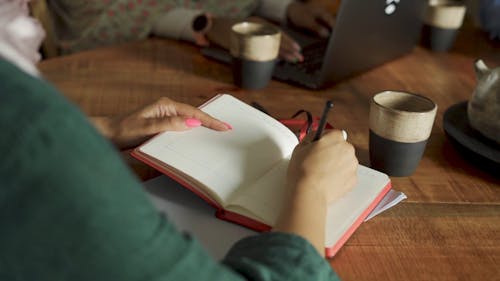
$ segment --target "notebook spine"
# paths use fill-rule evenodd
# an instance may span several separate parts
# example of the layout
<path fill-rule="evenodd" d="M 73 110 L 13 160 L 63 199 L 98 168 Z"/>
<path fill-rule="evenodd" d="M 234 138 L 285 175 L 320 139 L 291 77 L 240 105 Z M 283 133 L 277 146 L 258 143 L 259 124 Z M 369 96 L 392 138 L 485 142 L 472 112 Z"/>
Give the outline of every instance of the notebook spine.
<path fill-rule="evenodd" d="M 133 150 L 131 153 L 132 156 L 138 160 L 141 161 L 157 170 L 176 181 L 181 185 L 189 190 L 201 198 L 217 210 L 221 210 L 223 208 L 216 201 L 202 193 L 187 182 L 181 178 L 172 173 L 148 158 L 144 156 L 138 150 Z"/>
<path fill-rule="evenodd" d="M 271 229 L 272 228 L 268 225 L 258 221 L 239 214 L 229 211 L 222 209 L 217 209 L 215 216 L 220 219 L 235 223 L 251 229 L 260 232 L 270 231 Z"/>
<path fill-rule="evenodd" d="M 337 242 L 331 247 L 325 247 L 325 256 L 328 258 L 332 258 L 340 249 L 363 222 L 365 219 L 378 204 L 384 197 L 389 191 L 392 187 L 391 181 L 389 181 L 382 190 L 367 208 L 363 212 L 351 226 Z"/>

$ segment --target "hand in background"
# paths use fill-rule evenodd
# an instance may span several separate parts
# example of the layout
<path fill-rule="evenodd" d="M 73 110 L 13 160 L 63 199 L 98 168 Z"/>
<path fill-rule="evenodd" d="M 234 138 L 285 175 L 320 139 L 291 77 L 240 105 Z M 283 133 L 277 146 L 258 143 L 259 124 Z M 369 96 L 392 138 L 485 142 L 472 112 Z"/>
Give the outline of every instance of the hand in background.
<path fill-rule="evenodd" d="M 211 29 L 207 32 L 207 37 L 210 42 L 229 50 L 230 46 L 230 41 L 231 27 L 236 23 L 243 20 L 240 19 L 217 17 L 213 19 Z M 279 57 L 290 62 L 303 61 L 303 57 L 300 51 L 300 47 L 291 37 L 284 33 L 282 33 L 282 37 L 280 45 Z M 273 24 L 261 18 L 255 17 L 251 17 L 245 20 L 256 22 L 264 22 L 269 24 Z"/>
<path fill-rule="evenodd" d="M 288 19 L 292 24 L 296 26 L 313 32 L 319 36 L 325 38 L 329 36 L 330 32 L 334 25 L 335 19 L 331 12 L 326 8 L 312 2 L 293 1 L 288 7 L 286 12 Z"/>
<path fill-rule="evenodd" d="M 231 130 L 230 126 L 223 122 L 214 118 L 195 107 L 182 103 L 176 102 L 168 98 L 161 98 L 161 99 L 134 112 L 114 117 L 91 117 L 92 122 L 102 134 L 110 139 L 118 148 L 128 148 L 139 144 L 156 134 L 165 131 L 181 131 L 200 126 L 204 126 L 213 130 L 222 131 Z"/>
<path fill-rule="evenodd" d="M 243 20 L 238 19 L 221 17 L 214 17 L 212 20 L 212 24 L 210 29 L 207 33 L 207 38 L 211 44 L 214 44 L 224 48 L 225 49 L 229 50 L 230 46 L 230 41 L 231 27 L 238 22 Z"/>
<path fill-rule="evenodd" d="M 282 32 L 282 34 L 279 53 L 279 57 L 289 62 L 301 62 L 305 59 L 301 53 L 301 48 L 299 44 L 297 42 L 284 32 Z"/>

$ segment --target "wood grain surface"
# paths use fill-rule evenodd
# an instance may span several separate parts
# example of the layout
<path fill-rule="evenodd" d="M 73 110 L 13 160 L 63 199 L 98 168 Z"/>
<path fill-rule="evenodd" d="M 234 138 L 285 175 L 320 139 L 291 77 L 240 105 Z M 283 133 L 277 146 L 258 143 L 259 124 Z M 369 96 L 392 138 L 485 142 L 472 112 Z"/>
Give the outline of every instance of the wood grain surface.
<path fill-rule="evenodd" d="M 320 116 L 325 100 L 332 99 L 334 107 L 328 119 L 335 127 L 347 130 L 350 142 L 354 144 L 361 163 L 368 166 L 368 114 L 370 98 L 376 93 L 388 89 L 415 92 L 431 98 L 438 104 L 438 112 L 427 149 L 417 171 L 410 177 L 392 178 L 394 188 L 406 193 L 409 199 L 361 226 L 337 255 L 330 262 L 343 280 L 500 280 L 500 170 L 494 175 L 480 169 L 461 155 L 445 136 L 442 126 L 443 113 L 450 106 L 470 97 L 476 82 L 472 66 L 475 58 L 483 58 L 490 67 L 500 66 L 500 45 L 486 39 L 486 35 L 469 25 L 464 26 L 452 51 L 445 53 L 434 53 L 417 45 L 412 53 L 320 91 L 313 91 L 274 81 L 264 90 L 246 91 L 235 88 L 232 83 L 230 67 L 204 58 L 193 45 L 168 40 L 154 39 L 94 50 L 43 61 L 39 66 L 45 78 L 54 83 L 57 88 L 89 115 L 111 115 L 127 112 L 164 96 L 193 105 L 199 105 L 217 93 L 230 93 L 248 103 L 255 101 L 263 105 L 275 118 L 288 118 L 299 109 L 306 109 Z M 159 174 L 146 166 L 131 159 L 125 152 L 123 157 L 143 180 Z"/>

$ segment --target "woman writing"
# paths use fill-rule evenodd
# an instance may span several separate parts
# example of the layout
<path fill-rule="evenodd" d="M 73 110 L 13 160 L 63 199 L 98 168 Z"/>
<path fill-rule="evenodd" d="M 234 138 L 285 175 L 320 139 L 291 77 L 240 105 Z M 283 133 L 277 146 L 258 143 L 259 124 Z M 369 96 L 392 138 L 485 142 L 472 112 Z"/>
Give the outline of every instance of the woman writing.
<path fill-rule="evenodd" d="M 207 115 L 196 108 L 167 99 L 163 99 L 126 116 L 94 119 L 96 127 L 75 107 L 39 76 L 34 65 L 36 48 L 40 40 L 39 29 L 34 21 L 26 17 L 25 1 L 9 1 L 0 3 L 0 122 L 1 184 L 0 197 L 0 278 L 4 280 L 338 280 L 337 276 L 322 256 L 324 239 L 326 206 L 354 186 L 357 163 L 352 146 L 344 141 L 339 131 L 330 132 L 316 142 L 305 141 L 295 149 L 289 168 L 287 187 L 291 195 L 287 206 L 281 213 L 280 222 L 273 231 L 246 238 L 236 243 L 220 263 L 212 260 L 195 240 L 179 233 L 169 221 L 158 213 L 149 201 L 136 178 L 123 163 L 113 146 L 103 134 L 117 146 L 132 146 L 151 135 L 166 130 L 186 130 L 199 125 L 223 132 L 231 129 L 226 124 Z M 17 27 L 23 27 L 26 32 L 19 38 Z"/>

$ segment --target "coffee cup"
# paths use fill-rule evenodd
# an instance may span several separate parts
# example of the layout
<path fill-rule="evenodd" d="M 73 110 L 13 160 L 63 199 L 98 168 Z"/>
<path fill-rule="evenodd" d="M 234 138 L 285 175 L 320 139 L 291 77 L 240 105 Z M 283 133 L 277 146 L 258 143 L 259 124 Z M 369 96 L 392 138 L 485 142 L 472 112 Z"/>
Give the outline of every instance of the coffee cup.
<path fill-rule="evenodd" d="M 369 123 L 369 150 L 371 167 L 392 176 L 407 176 L 412 175 L 419 163 L 424 151 L 432 129 L 437 109 L 437 105 L 432 100 L 420 95 L 398 91 L 384 91 L 373 96 L 370 106 Z"/>
<path fill-rule="evenodd" d="M 466 7 L 464 3 L 457 1 L 432 0 L 427 7 L 423 22 L 424 22 L 422 32 L 422 43 L 434 51 L 441 52 L 448 51 L 453 45 L 459 30 L 462 25 L 466 10 Z"/>
<path fill-rule="evenodd" d="M 280 30 L 276 27 L 270 24 L 244 21 L 233 25 L 230 40 L 230 51 L 232 58 L 232 67 L 234 83 L 241 88 L 250 89 L 260 89 L 266 87 L 270 80 L 275 66 L 280 46 L 281 34 Z"/>

